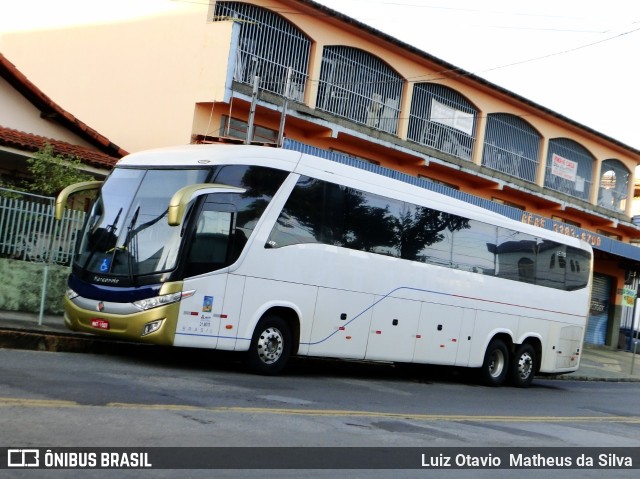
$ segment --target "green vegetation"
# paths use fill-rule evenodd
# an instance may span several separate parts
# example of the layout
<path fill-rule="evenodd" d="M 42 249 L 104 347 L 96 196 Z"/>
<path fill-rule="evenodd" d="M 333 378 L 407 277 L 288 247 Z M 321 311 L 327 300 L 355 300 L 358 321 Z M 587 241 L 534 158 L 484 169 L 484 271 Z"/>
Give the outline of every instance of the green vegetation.
<path fill-rule="evenodd" d="M 44 148 L 35 153 L 33 157 L 27 160 L 30 179 L 23 181 L 21 189 L 33 193 L 49 196 L 55 195 L 68 185 L 84 181 L 89 181 L 94 179 L 92 176 L 82 171 L 82 163 L 77 157 L 56 154 L 51 145 L 47 144 Z"/>

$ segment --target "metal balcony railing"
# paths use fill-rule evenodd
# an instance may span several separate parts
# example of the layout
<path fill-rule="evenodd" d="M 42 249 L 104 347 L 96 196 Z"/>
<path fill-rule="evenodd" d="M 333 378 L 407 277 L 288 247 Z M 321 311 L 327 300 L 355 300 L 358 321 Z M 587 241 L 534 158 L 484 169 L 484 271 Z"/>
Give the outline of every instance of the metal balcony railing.
<path fill-rule="evenodd" d="M 213 21 L 236 20 L 240 26 L 234 75 L 234 80 L 246 84 L 253 85 L 255 76 L 260 78 L 260 89 L 285 96 L 288 70 L 292 68 L 292 74 L 289 95 L 289 99 L 303 103 L 308 74 L 308 70 L 311 41 L 300 31 L 286 19 L 266 9 L 248 3 L 216 1 Z"/>

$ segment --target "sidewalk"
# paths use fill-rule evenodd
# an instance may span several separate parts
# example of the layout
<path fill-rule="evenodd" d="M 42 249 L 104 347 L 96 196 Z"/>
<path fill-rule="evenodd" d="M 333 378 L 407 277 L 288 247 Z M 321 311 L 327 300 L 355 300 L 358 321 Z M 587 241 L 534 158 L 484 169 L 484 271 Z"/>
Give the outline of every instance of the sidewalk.
<path fill-rule="evenodd" d="M 108 350 L 110 344 L 116 349 L 141 347 L 135 343 L 125 343 L 113 341 L 89 334 L 73 332 L 67 329 L 61 316 L 44 316 L 40 325 L 38 315 L 34 314 L 5 311 L 0 311 L 0 348 L 14 348 L 77 352 L 91 352 L 95 350 Z M 573 373 L 554 377 L 556 379 L 589 381 L 606 381 L 621 382 L 640 381 L 640 354 L 635 355 L 628 351 L 614 350 L 602 347 L 585 345 L 579 370 Z"/>

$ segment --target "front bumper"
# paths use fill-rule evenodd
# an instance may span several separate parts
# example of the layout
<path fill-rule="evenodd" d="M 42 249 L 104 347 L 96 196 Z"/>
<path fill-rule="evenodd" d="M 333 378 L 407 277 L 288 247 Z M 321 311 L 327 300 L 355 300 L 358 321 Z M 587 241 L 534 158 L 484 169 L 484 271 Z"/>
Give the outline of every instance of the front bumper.
<path fill-rule="evenodd" d="M 64 320 L 67 327 L 74 331 L 80 331 L 113 338 L 160 345 L 173 345 L 180 303 L 177 302 L 143 311 L 127 313 L 108 313 L 99 311 L 98 301 L 93 309 L 86 307 L 87 300 L 78 301 L 64 298 Z M 144 327 L 147 323 L 160 320 L 162 323 L 156 331 L 143 336 Z M 84 306 L 78 306 L 77 302 L 82 302 Z M 100 328 L 91 324 L 101 324 Z"/>

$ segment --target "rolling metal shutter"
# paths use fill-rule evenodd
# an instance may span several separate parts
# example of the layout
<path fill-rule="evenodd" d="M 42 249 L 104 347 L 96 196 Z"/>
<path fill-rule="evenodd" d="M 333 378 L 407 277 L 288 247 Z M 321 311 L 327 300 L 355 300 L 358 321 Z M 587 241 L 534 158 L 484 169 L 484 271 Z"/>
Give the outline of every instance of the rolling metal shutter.
<path fill-rule="evenodd" d="M 590 344 L 599 345 L 604 345 L 606 340 L 606 336 L 609 317 L 610 303 L 610 298 L 612 281 L 611 277 L 599 274 L 594 274 L 592 291 L 591 304 L 585 337 L 585 342 Z"/>

